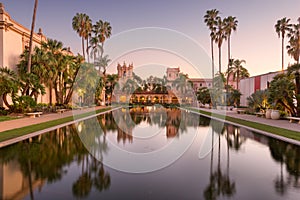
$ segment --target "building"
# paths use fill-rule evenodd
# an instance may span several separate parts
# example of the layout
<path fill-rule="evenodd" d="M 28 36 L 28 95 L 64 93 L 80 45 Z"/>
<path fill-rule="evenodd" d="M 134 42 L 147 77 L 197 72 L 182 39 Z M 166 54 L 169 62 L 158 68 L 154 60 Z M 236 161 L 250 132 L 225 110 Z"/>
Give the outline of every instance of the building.
<path fill-rule="evenodd" d="M 4 5 L 0 2 L 0 66 L 7 67 L 14 70 L 16 69 L 16 66 L 19 61 L 19 58 L 26 48 L 29 48 L 30 30 L 25 27 L 12 19 L 9 14 L 5 10 Z M 46 36 L 43 34 L 41 28 L 38 33 L 34 33 L 33 38 L 33 48 L 36 46 L 40 46 L 42 42 L 47 40 Z"/>
<path fill-rule="evenodd" d="M 31 31 L 11 18 L 11 16 L 5 10 L 4 5 L 0 2 L 0 67 L 6 67 L 12 70 L 16 70 L 18 64 L 20 60 L 20 56 L 26 48 L 29 48 L 30 33 Z M 38 33 L 34 33 L 33 38 L 33 50 L 35 46 L 41 46 L 42 42 L 48 41 L 46 37 L 40 28 Z M 48 93 L 42 96 L 40 95 L 38 99 L 38 103 L 41 102 L 45 103 L 49 100 Z M 4 106 L 2 100 L 0 97 L 0 106 Z M 53 102 L 55 102 L 54 97 L 53 98 Z"/>
<path fill-rule="evenodd" d="M 174 81 L 179 77 L 180 69 L 179 67 L 175 68 L 167 68 L 166 74 L 167 80 L 168 81 Z"/>
<path fill-rule="evenodd" d="M 118 62 L 117 68 L 118 74 L 118 78 L 121 79 L 129 79 L 133 77 L 133 64 L 129 64 L 128 67 L 124 61 L 123 65 L 120 65 Z"/>
<path fill-rule="evenodd" d="M 192 78 L 188 79 L 193 83 L 193 88 L 195 92 L 199 90 L 198 89 L 202 88 L 203 87 L 211 88 L 212 86 L 212 79 L 206 78 Z"/>
<path fill-rule="evenodd" d="M 255 92 L 259 90 L 264 90 L 268 88 L 269 86 L 269 84 L 277 74 L 281 73 L 281 71 L 276 71 L 278 72 L 271 72 L 264 74 L 251 77 L 240 80 L 239 88 L 241 93 L 240 104 L 242 106 L 246 106 L 248 105 L 247 98 L 250 96 Z"/>

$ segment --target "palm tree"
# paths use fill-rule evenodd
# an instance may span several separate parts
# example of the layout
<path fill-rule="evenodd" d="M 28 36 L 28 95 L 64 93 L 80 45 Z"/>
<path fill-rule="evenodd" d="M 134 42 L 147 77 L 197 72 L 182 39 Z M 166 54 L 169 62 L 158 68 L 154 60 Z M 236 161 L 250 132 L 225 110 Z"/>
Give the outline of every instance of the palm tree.
<path fill-rule="evenodd" d="M 284 40 L 286 31 L 289 31 L 291 26 L 291 24 L 289 24 L 290 19 L 288 19 L 285 17 L 277 21 L 277 23 L 275 25 L 275 30 L 278 35 L 279 39 L 281 36 L 282 40 L 282 70 L 284 70 Z"/>
<path fill-rule="evenodd" d="M 86 41 L 86 50 L 88 61 L 89 64 L 89 37 L 91 36 L 92 30 L 93 24 L 92 26 L 92 21 L 89 17 L 89 16 L 86 15 L 85 19 L 86 21 L 85 26 L 85 30 L 84 32 L 86 33 L 84 33 Z"/>
<path fill-rule="evenodd" d="M 227 39 L 226 31 L 225 26 L 226 25 L 224 20 L 220 19 L 222 18 L 218 16 L 216 20 L 217 22 L 215 37 L 215 42 L 217 43 L 219 51 L 219 73 L 221 73 L 221 65 L 222 61 L 221 56 L 221 48 L 224 40 Z"/>
<path fill-rule="evenodd" d="M 291 29 L 290 29 L 288 34 L 287 35 L 289 38 L 289 45 L 286 47 L 288 51 L 287 51 L 289 55 L 293 58 L 294 58 L 298 65 L 299 61 L 300 49 L 300 16 L 298 19 L 298 24 L 293 24 Z"/>
<path fill-rule="evenodd" d="M 118 82 L 118 75 L 116 74 L 112 74 L 107 76 L 106 91 L 108 91 L 110 94 L 110 104 L 111 102 L 113 93 L 114 89 L 114 88 Z"/>
<path fill-rule="evenodd" d="M 244 60 L 234 59 L 230 59 L 230 67 L 227 72 L 228 76 L 231 74 L 233 75 L 233 80 L 236 80 L 236 84 L 237 88 L 236 87 L 237 91 L 239 89 L 238 84 L 239 84 L 239 80 L 243 78 L 249 77 L 250 75 L 247 69 L 242 66 L 242 63 L 246 63 L 246 61 Z"/>
<path fill-rule="evenodd" d="M 97 53 L 99 58 L 99 52 L 102 52 L 103 51 L 101 46 L 99 44 L 99 39 L 96 35 L 95 37 L 91 37 L 89 41 L 90 45 L 88 48 L 91 49 L 91 54 L 90 52 L 91 59 L 92 57 L 94 61 L 94 65 L 95 63 L 96 65 Z"/>
<path fill-rule="evenodd" d="M 230 16 L 224 19 L 225 25 L 225 32 L 227 36 L 228 46 L 228 65 L 227 70 L 229 69 L 230 59 L 231 58 L 230 53 L 231 53 L 230 50 L 230 40 L 232 31 L 236 31 L 238 23 L 238 19 L 237 21 L 236 17 Z M 228 84 L 228 76 L 227 78 L 227 86 Z"/>
<path fill-rule="evenodd" d="M 112 32 L 112 28 L 109 22 L 100 20 L 99 21 L 98 20 L 94 26 L 94 32 L 96 36 L 98 36 L 100 44 L 101 42 L 102 49 L 100 58 L 102 58 L 104 51 L 104 43 L 106 39 L 110 37 Z"/>
<path fill-rule="evenodd" d="M 89 31 L 91 28 L 91 22 L 88 15 L 82 13 L 78 13 L 73 17 L 72 22 L 72 26 L 74 31 L 75 30 L 81 38 L 82 40 L 82 50 L 84 59 L 86 58 L 85 55 L 85 51 L 84 40 L 87 39 L 88 41 L 88 35 Z"/>
<path fill-rule="evenodd" d="M 211 45 L 212 63 L 212 80 L 214 77 L 214 55 L 213 44 L 215 36 L 216 27 L 217 23 L 216 24 L 216 19 L 219 13 L 219 11 L 215 9 L 211 9 L 213 10 L 208 10 L 206 11 L 206 15 L 204 17 L 204 21 L 208 27 L 211 32 L 210 33 L 211 41 Z"/>
<path fill-rule="evenodd" d="M 11 70 L 6 67 L 1 67 L 0 70 L 0 96 L 2 96 L 3 101 L 5 105 L 9 108 L 11 108 L 11 107 L 7 100 L 7 95 L 11 94 L 12 99 L 14 99 L 18 91 L 18 80 L 16 74 Z"/>
<path fill-rule="evenodd" d="M 31 29 L 30 37 L 29 46 L 28 62 L 27 68 L 27 72 L 30 73 L 31 71 L 31 54 L 32 48 L 33 34 L 35 25 L 36 13 L 38 4 L 38 0 L 35 0 L 34 7 L 32 22 Z"/>

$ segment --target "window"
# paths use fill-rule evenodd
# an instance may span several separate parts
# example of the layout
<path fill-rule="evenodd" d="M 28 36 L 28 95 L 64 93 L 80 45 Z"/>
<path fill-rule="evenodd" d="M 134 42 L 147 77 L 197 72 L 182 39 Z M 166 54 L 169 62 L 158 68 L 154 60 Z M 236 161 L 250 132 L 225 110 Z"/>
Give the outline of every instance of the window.
<path fill-rule="evenodd" d="M 169 77 L 171 77 L 171 73 L 169 73 Z"/>
<path fill-rule="evenodd" d="M 200 87 L 202 87 L 202 83 L 200 83 Z"/>

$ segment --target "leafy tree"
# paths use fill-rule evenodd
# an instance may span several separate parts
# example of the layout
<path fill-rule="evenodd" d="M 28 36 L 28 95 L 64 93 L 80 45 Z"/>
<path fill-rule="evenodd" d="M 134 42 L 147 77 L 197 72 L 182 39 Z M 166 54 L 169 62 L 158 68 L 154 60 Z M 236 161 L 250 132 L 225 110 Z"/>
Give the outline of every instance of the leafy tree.
<path fill-rule="evenodd" d="M 197 94 L 197 100 L 203 104 L 211 104 L 211 100 L 210 91 L 207 87 L 202 87 L 198 89 Z"/>
<path fill-rule="evenodd" d="M 268 102 L 268 90 L 259 90 L 257 91 L 247 98 L 248 104 L 248 106 L 257 112 L 262 111 L 264 111 L 270 106 Z"/>
<path fill-rule="evenodd" d="M 297 116 L 300 116 L 300 64 L 295 64 L 289 67 L 288 67 L 287 71 L 288 71 L 287 75 L 291 77 L 294 81 L 295 87 L 295 92 L 294 90 L 295 98 L 297 103 L 296 104 Z"/>
<path fill-rule="evenodd" d="M 7 98 L 8 95 L 10 95 L 13 100 L 16 98 L 18 90 L 19 85 L 19 81 L 15 72 L 11 70 L 6 67 L 1 67 L 0 70 L 0 94 L 2 98 L 5 105 L 9 108 L 11 108 L 11 106 L 8 101 Z"/>
<path fill-rule="evenodd" d="M 295 95 L 295 85 L 291 77 L 286 74 L 282 73 L 283 74 L 279 74 L 274 77 L 270 84 L 268 100 L 270 104 L 274 105 L 274 107 L 281 106 L 285 108 L 290 112 L 292 116 L 296 116 L 297 112 L 296 105 L 295 107 L 294 101 L 296 100 Z"/>

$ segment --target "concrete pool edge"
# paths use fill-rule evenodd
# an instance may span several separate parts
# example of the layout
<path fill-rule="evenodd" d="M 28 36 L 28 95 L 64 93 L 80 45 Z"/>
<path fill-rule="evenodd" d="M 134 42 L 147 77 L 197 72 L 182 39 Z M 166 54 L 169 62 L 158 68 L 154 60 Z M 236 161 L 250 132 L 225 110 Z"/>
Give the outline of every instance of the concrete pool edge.
<path fill-rule="evenodd" d="M 97 113 L 84 117 L 76 119 L 75 118 L 73 115 L 74 120 L 64 123 L 57 125 L 41 130 L 37 131 L 13 138 L 5 140 L 0 142 L 0 148 L 2 148 L 21 141 L 37 136 L 56 129 L 76 123 L 82 121 L 98 116 L 104 114 L 108 113 L 121 108 L 122 107 L 115 107 L 117 108 L 112 108 L 108 110 L 106 110 L 102 112 Z M 34 125 L 29 125 L 32 126 Z M 95 111 L 96 113 L 96 110 Z"/>
<path fill-rule="evenodd" d="M 213 112 L 210 112 L 212 115 L 208 115 L 200 112 L 201 111 L 197 108 L 187 108 L 177 107 L 180 109 L 191 112 L 192 113 L 204 116 L 212 119 L 215 120 L 221 121 L 225 123 L 233 125 L 239 127 L 245 128 L 251 131 L 276 139 L 286 142 L 296 145 L 300 146 L 300 141 L 295 139 L 290 138 L 278 135 L 274 133 L 272 133 L 258 129 L 244 125 L 239 124 L 228 120 L 227 121 L 226 116 L 222 116 L 225 118 L 221 119 L 217 117 L 215 117 L 211 116 L 214 114 Z M 190 110 L 188 109 L 196 109 L 199 111 Z M 260 123 L 254 122 L 255 123 L 263 125 L 265 125 Z M 267 125 L 267 126 L 271 126 L 269 125 Z M 207 112 L 209 111 L 204 111 Z M 283 127 L 282 129 L 284 129 Z M 287 128 L 286 130 L 288 130 Z M 299 133 L 300 135 L 300 132 Z"/>

